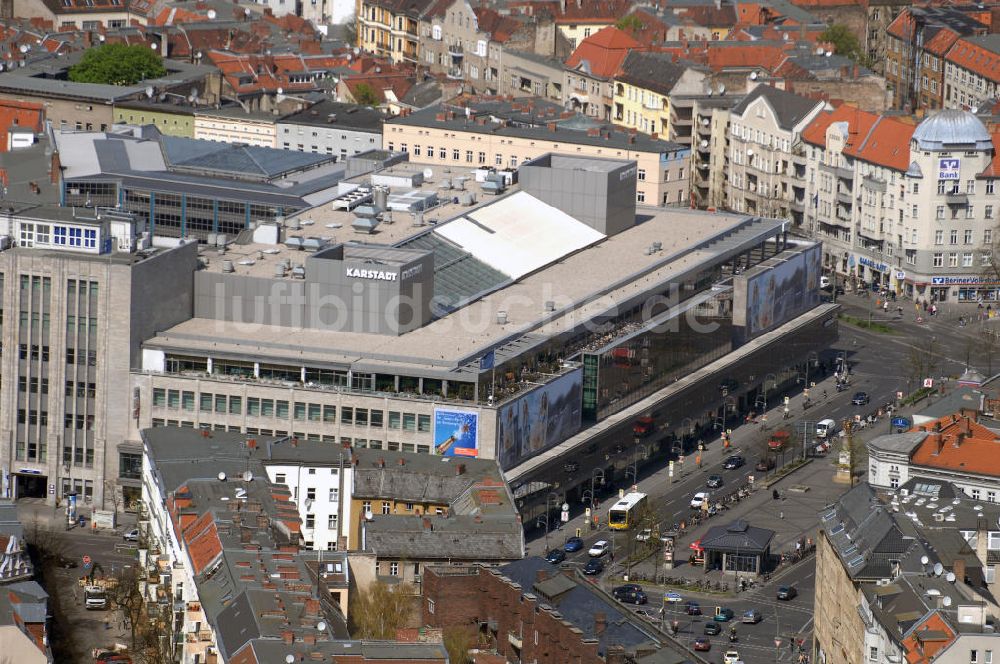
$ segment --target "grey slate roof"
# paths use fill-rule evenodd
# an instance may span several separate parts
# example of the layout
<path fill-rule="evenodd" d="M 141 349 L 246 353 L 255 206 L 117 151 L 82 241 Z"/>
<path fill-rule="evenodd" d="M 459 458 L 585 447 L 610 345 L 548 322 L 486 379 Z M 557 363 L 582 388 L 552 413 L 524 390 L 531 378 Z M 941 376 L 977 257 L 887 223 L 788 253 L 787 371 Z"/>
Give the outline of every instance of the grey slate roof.
<path fill-rule="evenodd" d="M 286 173 L 320 165 L 331 161 L 330 156 L 295 151 L 227 143 L 163 135 L 159 141 L 170 168 L 195 169 L 202 172 L 213 172 L 221 174 L 251 174 L 270 179 L 278 177 Z"/>
<path fill-rule="evenodd" d="M 375 515 L 372 521 L 365 523 L 365 549 L 374 553 L 380 558 L 405 558 L 411 560 L 455 560 L 497 562 L 521 559 L 523 554 L 521 525 L 516 518 L 489 518 L 476 522 L 474 517 L 450 517 L 430 516 L 420 517 L 401 515 Z M 424 518 L 433 523 L 431 528 L 424 527 Z"/>
<path fill-rule="evenodd" d="M 890 434 L 879 436 L 869 441 L 867 445 L 869 449 L 892 453 L 903 454 L 909 456 L 920 444 L 927 436 L 926 432 L 917 431 L 915 432 L 906 432 L 899 434 Z"/>
<path fill-rule="evenodd" d="M 765 84 L 760 84 L 733 108 L 733 114 L 743 115 L 752 103 L 759 99 L 763 98 L 774 111 L 780 127 L 786 130 L 790 130 L 821 102 L 778 89 Z"/>
<path fill-rule="evenodd" d="M 331 129 L 346 129 L 381 134 L 384 117 L 378 110 L 362 105 L 341 103 L 328 100 L 324 100 L 298 112 L 286 115 L 278 120 L 278 124 L 290 124 L 320 127 Z"/>
<path fill-rule="evenodd" d="M 726 526 L 712 526 L 701 539 L 702 546 L 710 550 L 738 551 L 748 553 L 764 553 L 768 548 L 775 534 L 773 530 L 750 526 L 746 521 L 736 520 Z"/>
<path fill-rule="evenodd" d="M 663 95 L 669 95 L 687 69 L 684 65 L 674 63 L 672 57 L 667 54 L 648 53 L 637 51 L 632 51 L 626 57 L 622 65 L 622 72 L 615 79 L 647 89 Z"/>

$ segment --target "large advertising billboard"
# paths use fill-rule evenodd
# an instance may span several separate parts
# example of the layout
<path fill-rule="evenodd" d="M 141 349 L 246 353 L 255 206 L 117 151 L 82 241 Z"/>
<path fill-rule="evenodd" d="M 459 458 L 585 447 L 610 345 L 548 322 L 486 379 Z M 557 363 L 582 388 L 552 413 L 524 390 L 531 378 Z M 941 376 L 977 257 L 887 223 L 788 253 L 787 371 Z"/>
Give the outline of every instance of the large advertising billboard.
<path fill-rule="evenodd" d="M 752 338 L 790 320 L 819 303 L 819 279 L 821 272 L 821 247 L 814 246 L 792 255 L 779 264 L 746 278 L 746 339 Z"/>
<path fill-rule="evenodd" d="M 478 457 L 478 430 L 479 416 L 477 412 L 444 408 L 435 408 L 434 415 L 433 439 L 437 455 L 454 456 Z"/>
<path fill-rule="evenodd" d="M 499 457 L 502 468 L 508 469 L 525 459 L 565 440 L 580 430 L 582 419 L 582 368 L 578 368 L 512 401 L 499 409 L 498 420 Z"/>

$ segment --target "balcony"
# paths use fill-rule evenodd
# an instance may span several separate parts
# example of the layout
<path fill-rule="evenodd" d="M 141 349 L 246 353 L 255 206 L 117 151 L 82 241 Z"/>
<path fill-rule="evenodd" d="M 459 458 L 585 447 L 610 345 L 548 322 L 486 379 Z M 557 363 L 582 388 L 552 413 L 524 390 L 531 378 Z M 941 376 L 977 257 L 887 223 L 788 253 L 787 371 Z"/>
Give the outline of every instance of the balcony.
<path fill-rule="evenodd" d="M 850 181 L 853 180 L 854 175 L 852 170 L 847 168 L 825 164 L 821 163 L 819 167 L 821 171 L 831 173 L 842 179 Z"/>
<path fill-rule="evenodd" d="M 464 47 L 460 44 L 451 44 L 447 46 L 447 51 L 450 56 L 455 59 L 459 59 L 464 57 Z"/>
<path fill-rule="evenodd" d="M 954 192 L 950 192 L 945 195 L 945 202 L 950 206 L 961 206 L 963 207 L 968 205 L 968 195 L 964 193 Z"/>
<path fill-rule="evenodd" d="M 464 76 L 461 68 L 456 67 L 448 68 L 447 74 L 446 74 L 449 79 L 456 80 L 463 80 Z"/>
<path fill-rule="evenodd" d="M 853 205 L 853 198 L 850 192 L 842 191 L 838 191 L 836 195 L 837 202 L 844 205 L 849 206 Z"/>
<path fill-rule="evenodd" d="M 887 189 L 886 181 L 870 176 L 864 176 L 863 181 L 863 186 L 870 190 L 885 193 Z"/>
<path fill-rule="evenodd" d="M 513 632 L 508 632 L 508 640 L 510 644 L 519 650 L 523 648 L 523 641 L 521 636 L 516 634 Z"/>
<path fill-rule="evenodd" d="M 804 212 L 804 202 L 801 200 L 793 200 L 790 204 L 790 209 L 795 212 L 802 213 Z"/>

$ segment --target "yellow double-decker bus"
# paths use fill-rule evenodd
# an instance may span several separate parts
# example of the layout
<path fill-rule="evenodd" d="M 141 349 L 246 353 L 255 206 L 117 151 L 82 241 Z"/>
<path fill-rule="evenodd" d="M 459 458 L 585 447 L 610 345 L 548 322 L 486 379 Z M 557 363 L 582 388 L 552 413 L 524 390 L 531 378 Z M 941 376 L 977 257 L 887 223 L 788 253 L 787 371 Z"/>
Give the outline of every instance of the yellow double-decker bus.
<path fill-rule="evenodd" d="M 616 530 L 626 530 L 634 526 L 648 498 L 646 494 L 638 492 L 630 492 L 618 500 L 609 510 L 608 522 L 609 528 Z"/>

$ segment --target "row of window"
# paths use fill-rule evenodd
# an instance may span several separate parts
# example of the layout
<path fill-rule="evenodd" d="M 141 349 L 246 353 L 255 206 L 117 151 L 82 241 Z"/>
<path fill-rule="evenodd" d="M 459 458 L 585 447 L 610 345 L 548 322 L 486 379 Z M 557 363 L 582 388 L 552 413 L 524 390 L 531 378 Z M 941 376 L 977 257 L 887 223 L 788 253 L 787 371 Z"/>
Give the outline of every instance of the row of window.
<path fill-rule="evenodd" d="M 250 437 L 282 437 L 290 435 L 304 440 L 319 441 L 370 449 L 422 453 L 427 454 L 431 453 L 431 446 L 426 444 L 419 444 L 394 441 L 385 441 L 344 436 L 323 435 L 312 433 L 251 427 L 240 428 L 240 426 L 202 423 L 198 427 L 203 430 L 224 431 L 239 433 L 244 433 Z M 188 428 L 195 428 L 195 423 L 190 421 L 158 418 L 152 418 L 151 427 L 161 427 L 166 426 Z"/>
<path fill-rule="evenodd" d="M 971 229 L 966 229 L 962 235 L 964 241 L 963 244 L 969 245 L 974 244 L 974 231 Z M 949 233 L 949 244 L 954 245 L 959 245 L 959 231 L 953 228 Z M 944 230 L 939 229 L 935 231 L 934 242 L 935 246 L 944 244 Z M 983 244 L 989 245 L 992 241 L 992 229 L 986 229 L 983 234 Z"/>

